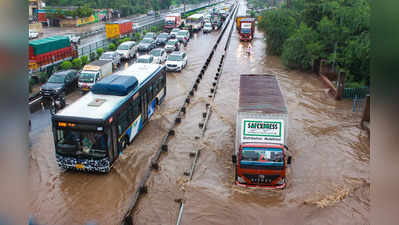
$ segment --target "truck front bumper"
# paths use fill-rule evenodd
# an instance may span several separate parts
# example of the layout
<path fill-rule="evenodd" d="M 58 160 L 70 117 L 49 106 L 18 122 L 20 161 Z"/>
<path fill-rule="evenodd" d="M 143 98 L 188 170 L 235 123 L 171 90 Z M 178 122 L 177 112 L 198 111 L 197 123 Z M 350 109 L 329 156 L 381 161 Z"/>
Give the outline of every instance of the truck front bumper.
<path fill-rule="evenodd" d="M 250 184 L 243 184 L 237 181 L 235 181 L 235 184 L 242 187 L 253 188 L 258 188 L 271 190 L 276 189 L 284 189 L 286 186 L 286 182 L 282 183 L 284 184 L 278 185 L 266 185 Z"/>

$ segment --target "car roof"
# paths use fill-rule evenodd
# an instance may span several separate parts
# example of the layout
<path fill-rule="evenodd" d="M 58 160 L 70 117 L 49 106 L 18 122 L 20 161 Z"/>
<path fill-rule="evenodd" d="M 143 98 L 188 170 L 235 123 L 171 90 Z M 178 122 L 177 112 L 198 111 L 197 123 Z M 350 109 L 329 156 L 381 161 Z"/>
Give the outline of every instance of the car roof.
<path fill-rule="evenodd" d="M 134 44 L 137 42 L 134 41 L 124 41 L 126 42 L 122 42 L 120 45 Z"/>
<path fill-rule="evenodd" d="M 179 51 L 175 51 L 170 54 L 171 55 L 181 55 L 185 52 Z"/>
<path fill-rule="evenodd" d="M 147 59 L 151 57 L 151 55 L 147 54 L 146 55 L 142 55 L 137 58 L 140 58 Z"/>
<path fill-rule="evenodd" d="M 152 35 L 156 34 L 153 32 L 149 32 L 144 35 L 152 34 L 150 35 Z"/>
<path fill-rule="evenodd" d="M 116 52 L 114 51 L 108 51 L 106 52 L 102 53 L 104 54 L 114 54 Z"/>
<path fill-rule="evenodd" d="M 161 51 L 165 49 L 161 48 L 154 48 L 156 49 L 152 49 L 151 52 L 154 51 Z"/>
<path fill-rule="evenodd" d="M 153 41 L 153 39 L 151 38 L 143 38 L 143 42 L 144 40 L 148 40 Z"/>
<path fill-rule="evenodd" d="M 70 69 L 72 70 L 68 70 L 58 71 L 56 72 L 52 75 L 63 76 L 64 76 L 71 72 L 76 72 L 76 70 L 74 70 Z"/>

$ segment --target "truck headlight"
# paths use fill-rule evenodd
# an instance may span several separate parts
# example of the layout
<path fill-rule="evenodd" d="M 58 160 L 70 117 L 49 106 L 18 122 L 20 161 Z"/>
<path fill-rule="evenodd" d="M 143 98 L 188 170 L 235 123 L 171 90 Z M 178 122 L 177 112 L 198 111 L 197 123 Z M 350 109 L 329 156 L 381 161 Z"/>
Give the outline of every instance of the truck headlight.
<path fill-rule="evenodd" d="M 277 185 L 283 185 L 285 182 L 285 178 L 281 178 L 277 183 Z"/>
<path fill-rule="evenodd" d="M 245 185 L 246 182 L 241 176 L 237 176 L 237 181 L 240 183 L 244 183 Z"/>

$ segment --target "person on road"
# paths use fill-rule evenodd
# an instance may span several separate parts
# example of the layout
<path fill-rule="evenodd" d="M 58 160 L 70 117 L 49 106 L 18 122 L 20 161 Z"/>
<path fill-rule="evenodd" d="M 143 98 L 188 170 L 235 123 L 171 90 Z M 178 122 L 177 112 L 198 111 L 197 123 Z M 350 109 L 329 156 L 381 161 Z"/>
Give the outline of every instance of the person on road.
<path fill-rule="evenodd" d="M 251 53 L 251 44 L 249 44 L 247 48 L 247 54 L 250 55 Z"/>

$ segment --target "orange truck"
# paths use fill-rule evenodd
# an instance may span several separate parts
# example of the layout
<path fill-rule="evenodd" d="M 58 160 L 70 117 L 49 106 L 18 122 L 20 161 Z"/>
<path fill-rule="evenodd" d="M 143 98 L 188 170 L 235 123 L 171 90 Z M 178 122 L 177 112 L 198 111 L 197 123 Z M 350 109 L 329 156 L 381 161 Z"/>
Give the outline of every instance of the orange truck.
<path fill-rule="evenodd" d="M 248 187 L 259 187 L 273 189 L 281 189 L 285 187 L 287 182 L 286 173 L 287 165 L 291 163 L 291 157 L 286 155 L 288 148 L 286 145 L 287 140 L 288 112 L 278 81 L 274 75 L 258 74 L 240 75 L 239 99 L 238 110 L 236 117 L 236 135 L 235 152 L 232 158 L 233 163 L 235 166 L 235 184 Z"/>

